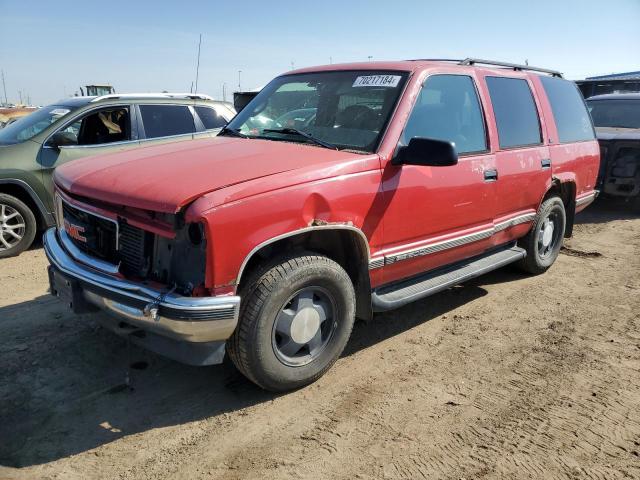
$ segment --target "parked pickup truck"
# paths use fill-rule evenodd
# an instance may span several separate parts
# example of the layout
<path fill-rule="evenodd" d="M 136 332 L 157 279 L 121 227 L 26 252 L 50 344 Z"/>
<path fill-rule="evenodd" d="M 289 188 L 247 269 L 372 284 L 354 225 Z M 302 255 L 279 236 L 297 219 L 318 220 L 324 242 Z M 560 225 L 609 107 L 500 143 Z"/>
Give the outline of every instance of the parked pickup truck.
<path fill-rule="evenodd" d="M 301 69 L 275 78 L 215 138 L 150 147 L 73 162 L 55 170 L 57 225 L 44 236 L 52 292 L 78 312 L 107 311 L 102 321 L 132 341 L 183 362 L 199 365 L 221 363 L 226 351 L 241 372 L 263 388 L 276 391 L 298 388 L 322 376 L 341 354 L 349 338 L 355 318 L 369 319 L 374 312 L 394 309 L 513 262 L 531 274 L 541 274 L 556 261 L 564 237 L 571 235 L 575 214 L 594 200 L 600 153 L 589 114 L 576 86 L 552 71 L 525 66 L 469 59 L 461 61 L 427 61 L 371 62 Z"/>

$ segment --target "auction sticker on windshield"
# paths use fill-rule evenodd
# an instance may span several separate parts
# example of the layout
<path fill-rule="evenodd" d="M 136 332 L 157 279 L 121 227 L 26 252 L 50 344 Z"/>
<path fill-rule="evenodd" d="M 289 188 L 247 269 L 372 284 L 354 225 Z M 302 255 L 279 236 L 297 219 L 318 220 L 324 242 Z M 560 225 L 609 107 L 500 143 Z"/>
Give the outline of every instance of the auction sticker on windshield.
<path fill-rule="evenodd" d="M 397 87 L 398 84 L 402 76 L 390 75 L 371 75 L 369 76 L 360 76 L 356 78 L 352 86 L 353 87 Z"/>

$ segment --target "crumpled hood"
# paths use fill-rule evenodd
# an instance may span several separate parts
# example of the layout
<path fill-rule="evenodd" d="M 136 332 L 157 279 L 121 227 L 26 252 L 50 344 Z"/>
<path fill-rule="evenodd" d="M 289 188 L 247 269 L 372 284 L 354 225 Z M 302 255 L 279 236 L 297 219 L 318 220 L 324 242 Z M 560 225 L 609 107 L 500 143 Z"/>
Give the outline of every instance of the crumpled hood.
<path fill-rule="evenodd" d="M 227 137 L 210 138 L 172 143 L 86 158 L 68 163 L 56 169 L 54 177 L 56 184 L 69 193 L 109 203 L 160 212 L 173 213 L 202 195 L 224 187 L 317 164 L 344 161 L 362 156 L 357 154 L 287 142 Z"/>
<path fill-rule="evenodd" d="M 603 127 L 596 127 L 596 132 L 598 140 L 604 140 L 608 141 L 615 140 L 633 140 L 640 141 L 640 129 L 623 128 Z"/>

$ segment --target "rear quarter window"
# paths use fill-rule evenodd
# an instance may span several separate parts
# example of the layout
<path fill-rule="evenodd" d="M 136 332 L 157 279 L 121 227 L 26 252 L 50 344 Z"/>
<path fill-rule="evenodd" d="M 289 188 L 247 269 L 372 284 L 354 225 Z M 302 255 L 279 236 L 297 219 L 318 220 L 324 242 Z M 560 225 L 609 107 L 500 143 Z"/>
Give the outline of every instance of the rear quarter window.
<path fill-rule="evenodd" d="M 551 106 L 558 133 L 560 143 L 567 143 L 591 140 L 595 138 L 594 130 L 591 119 L 584 102 L 583 98 L 576 85 L 570 81 L 555 77 L 541 77 L 540 79 Z"/>
<path fill-rule="evenodd" d="M 541 132 L 538 114 L 531 90 L 526 80 L 513 78 L 499 77 L 486 77 L 486 81 L 489 91 L 498 129 L 499 143 L 501 148 L 514 148 L 541 144 Z"/>
<path fill-rule="evenodd" d="M 225 126 L 227 122 L 224 118 L 216 112 L 213 108 L 200 106 L 196 106 L 195 109 L 198 115 L 204 126 L 206 130 L 221 128 Z"/>

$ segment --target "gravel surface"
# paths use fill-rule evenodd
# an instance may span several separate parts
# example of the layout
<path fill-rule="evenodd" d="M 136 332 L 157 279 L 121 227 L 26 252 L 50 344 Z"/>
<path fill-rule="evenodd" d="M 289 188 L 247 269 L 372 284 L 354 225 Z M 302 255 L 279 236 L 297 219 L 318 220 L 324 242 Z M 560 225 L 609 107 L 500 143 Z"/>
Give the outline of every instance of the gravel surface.
<path fill-rule="evenodd" d="M 323 378 L 309 387 L 282 396 L 263 392 L 244 379 L 229 364 L 204 368 L 183 366 L 133 347 L 132 390 L 122 389 L 128 359 L 125 341 L 98 326 L 95 316 L 73 316 L 47 292 L 46 258 L 37 247 L 16 258 L 0 261 L 0 478 L 78 479 L 217 478 L 223 479 L 308 478 L 572 478 L 640 478 L 640 217 L 600 203 L 578 216 L 575 234 L 549 273 L 531 278 L 506 268 L 393 312 L 376 315 L 372 323 L 357 323 L 345 354 Z"/>

